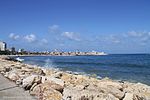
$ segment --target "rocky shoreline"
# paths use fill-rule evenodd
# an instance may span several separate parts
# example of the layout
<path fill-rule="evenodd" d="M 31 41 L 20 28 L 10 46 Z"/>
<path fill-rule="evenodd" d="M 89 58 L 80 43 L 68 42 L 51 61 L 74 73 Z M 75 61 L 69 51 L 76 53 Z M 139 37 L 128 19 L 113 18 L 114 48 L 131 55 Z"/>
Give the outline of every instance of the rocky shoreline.
<path fill-rule="evenodd" d="M 38 98 L 38 100 L 150 100 L 150 86 L 140 83 L 132 83 L 120 81 L 117 81 L 106 78 L 100 80 L 98 79 L 87 76 L 81 75 L 75 75 L 73 74 L 60 71 L 51 69 L 46 69 L 36 66 L 25 64 L 18 62 L 11 61 L 6 59 L 8 57 L 0 57 L 0 70 L 1 74 L 12 81 L 13 81 L 19 86 L 25 89 L 25 91 L 29 91 L 30 95 L 34 96 Z"/>

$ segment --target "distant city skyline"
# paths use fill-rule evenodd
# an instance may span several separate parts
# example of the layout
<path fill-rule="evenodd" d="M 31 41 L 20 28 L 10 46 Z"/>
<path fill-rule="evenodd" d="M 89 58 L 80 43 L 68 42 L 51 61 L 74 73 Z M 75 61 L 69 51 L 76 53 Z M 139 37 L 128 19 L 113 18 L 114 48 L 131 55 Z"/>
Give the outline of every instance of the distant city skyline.
<path fill-rule="evenodd" d="M 107 53 L 150 53 L 150 5 L 150 1 L 148 0 L 102 0 L 0 0 L 0 41 L 7 42 L 8 48 L 15 47 L 18 49 L 23 48 L 30 51 L 50 51 L 56 49 L 64 51 L 73 51 L 77 50 L 84 51 L 93 51 L 91 50 L 99 51 L 103 51 Z"/>

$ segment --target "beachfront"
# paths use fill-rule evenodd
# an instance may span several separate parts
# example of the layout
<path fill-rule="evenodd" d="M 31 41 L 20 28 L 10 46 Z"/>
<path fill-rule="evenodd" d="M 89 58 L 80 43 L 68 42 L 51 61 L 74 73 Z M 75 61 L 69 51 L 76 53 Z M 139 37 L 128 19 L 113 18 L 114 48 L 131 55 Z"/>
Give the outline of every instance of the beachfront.
<path fill-rule="evenodd" d="M 29 65 L 18 62 L 17 62 L 6 60 L 7 57 L 1 57 L 0 60 L 0 71 L 3 76 L 14 82 L 17 86 L 21 87 L 31 95 L 40 100 L 150 100 L 150 86 L 144 84 L 138 83 L 132 83 L 120 81 L 117 81 L 106 78 L 100 80 L 92 77 L 81 75 L 77 75 L 60 71 L 53 69 L 47 69 L 41 68 L 37 66 Z M 3 98 L 3 95 L 0 95 L 1 97 L 0 98 Z M 9 94 L 8 97 L 9 99 Z"/>

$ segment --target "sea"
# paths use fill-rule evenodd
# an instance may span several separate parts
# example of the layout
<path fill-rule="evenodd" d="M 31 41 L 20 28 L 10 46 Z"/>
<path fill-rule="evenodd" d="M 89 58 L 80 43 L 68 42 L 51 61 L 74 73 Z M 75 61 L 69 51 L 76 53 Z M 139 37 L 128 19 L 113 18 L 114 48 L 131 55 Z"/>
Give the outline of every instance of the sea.
<path fill-rule="evenodd" d="M 57 69 L 62 71 L 71 72 L 75 74 L 82 74 L 92 76 L 94 76 L 98 78 L 103 78 L 107 77 L 111 79 L 122 81 L 127 81 L 136 83 L 138 82 L 150 85 L 150 54 L 108 54 L 110 55 L 96 56 L 22 56 L 18 58 L 24 59 L 23 63 L 29 64 L 36 65 L 46 68 L 52 68 Z"/>

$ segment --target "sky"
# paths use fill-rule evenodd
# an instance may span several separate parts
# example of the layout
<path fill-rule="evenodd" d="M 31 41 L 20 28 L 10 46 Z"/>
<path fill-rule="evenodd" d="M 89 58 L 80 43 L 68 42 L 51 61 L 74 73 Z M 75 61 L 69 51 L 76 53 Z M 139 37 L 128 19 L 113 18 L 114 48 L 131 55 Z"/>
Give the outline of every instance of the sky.
<path fill-rule="evenodd" d="M 6 42 L 9 48 L 16 47 L 16 49 L 23 48 L 26 50 L 35 51 L 51 51 L 57 49 L 60 51 L 77 51 L 75 50 L 84 51 L 93 51 L 91 50 L 99 51 L 103 51 L 107 53 L 150 53 L 150 0 L 0 0 L 0 40 Z"/>

